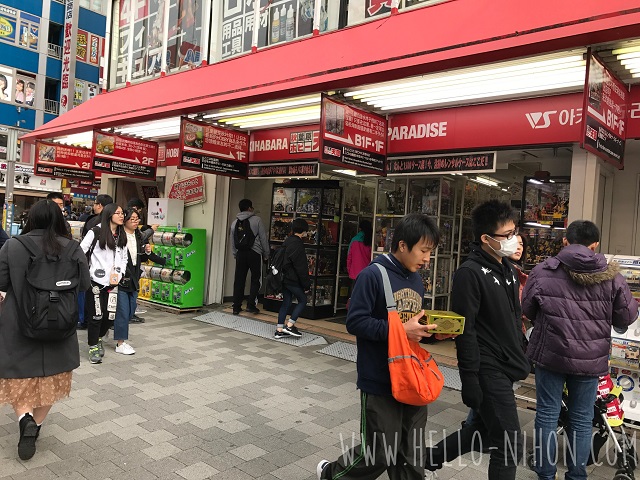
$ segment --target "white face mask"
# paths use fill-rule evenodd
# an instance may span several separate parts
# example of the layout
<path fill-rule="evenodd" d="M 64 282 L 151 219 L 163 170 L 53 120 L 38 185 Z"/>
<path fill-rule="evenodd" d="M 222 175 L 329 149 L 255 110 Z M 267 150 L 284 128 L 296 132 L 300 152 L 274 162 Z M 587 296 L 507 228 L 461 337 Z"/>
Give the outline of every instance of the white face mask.
<path fill-rule="evenodd" d="M 516 253 L 518 249 L 519 245 L 518 239 L 516 235 L 515 235 L 509 239 L 499 240 L 500 245 L 500 249 L 496 250 L 488 244 L 491 249 L 500 257 L 508 257 Z M 494 239 L 492 240 L 499 241 L 488 235 L 488 237 Z"/>

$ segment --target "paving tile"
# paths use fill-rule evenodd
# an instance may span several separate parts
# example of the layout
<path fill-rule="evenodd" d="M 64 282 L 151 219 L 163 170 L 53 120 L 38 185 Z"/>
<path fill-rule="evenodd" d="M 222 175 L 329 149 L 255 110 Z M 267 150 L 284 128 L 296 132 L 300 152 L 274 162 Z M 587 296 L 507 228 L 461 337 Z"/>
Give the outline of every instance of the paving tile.
<path fill-rule="evenodd" d="M 159 460 L 170 456 L 181 451 L 178 447 L 167 442 L 162 442 L 156 445 L 143 449 L 142 452 L 155 460 Z"/>
<path fill-rule="evenodd" d="M 175 472 L 186 480 L 203 480 L 211 477 L 217 474 L 218 470 L 203 462 L 198 462 Z"/>
<path fill-rule="evenodd" d="M 237 448 L 230 450 L 230 454 L 231 453 L 246 461 L 252 460 L 256 458 L 260 457 L 269 452 L 255 445 L 251 444 L 247 444 Z"/>

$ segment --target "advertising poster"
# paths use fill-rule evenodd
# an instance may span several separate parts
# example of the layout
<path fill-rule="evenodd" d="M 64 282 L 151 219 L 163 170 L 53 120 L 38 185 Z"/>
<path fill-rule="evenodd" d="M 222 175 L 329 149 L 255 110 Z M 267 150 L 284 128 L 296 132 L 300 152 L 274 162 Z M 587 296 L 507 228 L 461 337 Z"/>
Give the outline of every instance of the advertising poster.
<path fill-rule="evenodd" d="M 84 96 L 85 84 L 83 81 L 77 80 L 75 82 L 74 93 L 74 97 L 73 101 L 74 107 L 80 105 L 84 100 Z"/>
<path fill-rule="evenodd" d="M 76 55 L 76 59 L 83 62 L 87 62 L 88 54 L 89 40 L 89 36 L 88 32 L 82 30 L 78 30 L 77 35 Z"/>
<path fill-rule="evenodd" d="M 7 160 L 8 148 L 8 135 L 0 133 L 0 160 L 4 161 Z"/>
<path fill-rule="evenodd" d="M 16 40 L 17 24 L 18 10 L 2 5 L 0 5 L 0 41 L 15 44 Z"/>
<path fill-rule="evenodd" d="M 88 62 L 95 65 L 99 65 L 99 61 L 101 53 L 101 46 L 100 48 L 102 38 L 92 34 L 90 36 L 90 42 L 88 46 Z"/>
<path fill-rule="evenodd" d="M 258 47 L 262 47 L 268 45 L 268 32 L 270 21 L 269 13 L 270 9 L 266 7 L 271 3 L 267 0 L 223 0 L 222 27 L 221 32 L 222 60 L 243 53 L 250 52 L 251 50 L 254 27 L 254 10 L 255 2 L 259 1 L 260 14 L 258 30 Z"/>
<path fill-rule="evenodd" d="M 321 162 L 347 169 L 354 169 L 365 173 L 384 174 L 387 148 L 387 121 L 385 117 L 353 107 L 323 95 L 321 117 Z"/>
<path fill-rule="evenodd" d="M 496 152 L 477 152 L 479 153 L 450 154 L 423 156 L 411 158 L 388 158 L 386 170 L 387 175 L 426 174 L 441 174 L 462 172 L 467 173 L 496 172 Z"/>
<path fill-rule="evenodd" d="M 39 18 L 22 12 L 21 15 L 20 33 L 19 40 L 19 45 L 26 48 L 37 51 L 38 47 L 39 27 Z M 30 19 L 32 21 L 23 21 L 26 19 Z"/>
<path fill-rule="evenodd" d="M 37 51 L 38 47 L 39 31 L 41 19 L 34 15 L 0 4 L 0 41 L 20 46 L 32 50 Z"/>
<path fill-rule="evenodd" d="M 14 79 L 15 81 L 15 89 L 13 97 L 15 103 L 30 106 L 34 106 L 35 96 L 35 92 L 36 78 L 31 76 L 21 75 L 15 75 Z"/>
<path fill-rule="evenodd" d="M 12 102 L 14 98 L 15 93 L 14 84 L 14 79 L 15 71 L 11 68 L 0 66 L 0 100 L 7 102 Z"/>
<path fill-rule="evenodd" d="M 239 178 L 247 178 L 249 135 L 244 133 L 212 126 L 206 123 L 190 120 L 183 118 L 181 125 L 181 159 L 180 168 L 194 170 L 199 172 L 214 173 Z"/>
<path fill-rule="evenodd" d="M 94 136 L 92 152 L 92 169 L 98 171 L 116 175 L 155 180 L 157 163 L 158 147 L 157 143 L 116 134 L 94 131 Z"/>
<path fill-rule="evenodd" d="M 92 149 L 37 141 L 36 146 L 35 173 L 37 175 L 62 178 L 68 178 L 93 181 L 94 177 L 94 173 L 91 168 Z"/>
<path fill-rule="evenodd" d="M 199 174 L 194 176 L 175 181 L 172 185 L 169 193 L 168 198 L 184 200 L 184 206 L 190 206 L 206 202 L 206 188 L 204 174 Z"/>
<path fill-rule="evenodd" d="M 584 100 L 585 121 L 583 128 L 582 147 L 620 169 L 623 167 L 629 99 L 630 95 L 626 87 L 596 56 L 589 52 L 587 67 L 587 75 L 585 83 Z"/>

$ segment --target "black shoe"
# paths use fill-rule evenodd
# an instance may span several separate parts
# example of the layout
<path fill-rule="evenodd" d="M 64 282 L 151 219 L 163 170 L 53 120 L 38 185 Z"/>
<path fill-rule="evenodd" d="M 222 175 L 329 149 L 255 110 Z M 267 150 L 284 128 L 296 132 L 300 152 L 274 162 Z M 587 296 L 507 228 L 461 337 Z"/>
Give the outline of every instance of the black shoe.
<path fill-rule="evenodd" d="M 130 323 L 145 323 L 145 319 L 134 314 L 130 321 Z"/>
<path fill-rule="evenodd" d="M 36 441 L 39 437 L 39 436 L 42 425 L 38 425 L 37 428 L 36 437 Z"/>
<path fill-rule="evenodd" d="M 21 460 L 28 460 L 32 458 L 36 451 L 36 441 L 38 433 L 38 427 L 32 416 L 30 414 L 26 414 L 19 422 L 20 430 L 20 437 L 18 445 L 18 455 Z"/>
<path fill-rule="evenodd" d="M 79 330 L 87 330 L 88 327 L 86 323 L 78 323 L 77 328 Z"/>
<path fill-rule="evenodd" d="M 289 337 L 290 335 L 288 332 L 283 329 L 282 331 L 276 330 L 274 337 L 276 339 L 280 339 Z"/>
<path fill-rule="evenodd" d="M 296 337 L 300 337 L 303 335 L 299 331 L 295 325 L 294 325 L 290 327 L 286 326 L 282 330 L 286 332 L 290 335 Z"/>
<path fill-rule="evenodd" d="M 242 310 L 241 308 L 233 308 L 233 315 L 239 315 Z"/>
<path fill-rule="evenodd" d="M 260 312 L 260 311 L 257 307 L 253 306 L 255 307 L 247 307 L 246 311 L 249 313 L 254 314 L 259 314 Z"/>

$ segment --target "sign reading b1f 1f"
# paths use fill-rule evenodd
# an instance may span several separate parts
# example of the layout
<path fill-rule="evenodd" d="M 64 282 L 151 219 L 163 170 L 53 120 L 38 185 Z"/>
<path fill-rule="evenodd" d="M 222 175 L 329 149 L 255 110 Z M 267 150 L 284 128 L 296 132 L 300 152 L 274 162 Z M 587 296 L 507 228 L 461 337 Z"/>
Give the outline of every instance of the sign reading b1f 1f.
<path fill-rule="evenodd" d="M 93 170 L 116 175 L 149 179 L 155 180 L 158 154 L 158 143 L 100 131 L 94 131 L 94 136 L 92 153 L 93 163 Z"/>
<path fill-rule="evenodd" d="M 387 120 L 382 116 L 352 107 L 323 95 L 322 102 L 321 131 L 321 161 L 347 169 L 353 169 L 363 172 L 384 175 L 387 146 Z"/>

